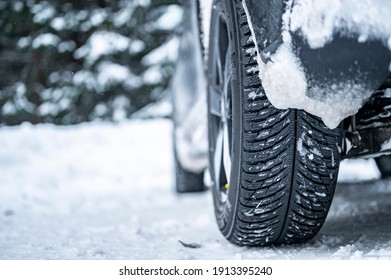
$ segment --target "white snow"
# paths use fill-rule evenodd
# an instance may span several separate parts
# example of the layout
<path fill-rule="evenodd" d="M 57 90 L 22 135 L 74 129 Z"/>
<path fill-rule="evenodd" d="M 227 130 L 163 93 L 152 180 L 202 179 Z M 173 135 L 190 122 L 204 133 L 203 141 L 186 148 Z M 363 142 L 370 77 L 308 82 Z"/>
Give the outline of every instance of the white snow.
<path fill-rule="evenodd" d="M 43 103 L 38 107 L 38 111 L 40 115 L 51 115 L 49 114 L 55 115 L 59 113 L 60 111 L 67 110 L 71 104 L 71 100 L 69 97 L 69 92 L 72 92 L 66 87 L 59 89 L 53 89 L 51 88 L 46 90 L 42 92 Z"/>
<path fill-rule="evenodd" d="M 9 115 L 13 115 L 17 112 L 17 108 L 15 106 L 12 101 L 7 101 L 2 107 L 1 113 L 6 116 Z"/>
<path fill-rule="evenodd" d="M 391 150 L 391 139 L 390 139 L 386 141 L 382 144 L 381 150 L 383 151 L 390 150 Z"/>
<path fill-rule="evenodd" d="M 177 37 L 173 37 L 159 47 L 152 51 L 147 55 L 143 57 L 141 62 L 146 65 L 153 65 L 165 62 L 166 61 L 174 61 L 177 57 L 177 53 L 179 45 L 179 40 Z"/>
<path fill-rule="evenodd" d="M 35 23 L 39 23 L 42 24 L 49 20 L 55 15 L 56 11 L 55 12 L 55 7 L 50 4 L 47 2 L 42 2 L 44 3 L 39 3 L 35 4 L 32 8 L 32 11 L 34 15 L 33 20 Z"/>
<path fill-rule="evenodd" d="M 332 40 L 334 35 L 338 30 L 343 36 L 360 35 L 360 42 L 375 38 L 387 42 L 391 36 L 391 21 L 385 13 L 391 9 L 391 2 L 383 0 L 369 1 L 361 1 L 358 6 L 356 1 L 349 1 L 335 0 L 322 2 L 311 0 L 299 0 L 287 5 L 287 9 L 283 16 L 283 42 L 274 54 L 270 55 L 270 62 L 265 64 L 261 59 L 258 47 L 256 47 L 258 64 L 260 69 L 259 74 L 268 99 L 276 108 L 283 109 L 291 108 L 302 109 L 321 118 L 328 127 L 333 128 L 337 127 L 342 120 L 356 113 L 371 95 L 371 91 L 363 85 L 353 81 L 348 81 L 339 84 L 312 86 L 308 86 L 308 78 L 301 64 L 300 60 L 293 52 L 291 38 L 291 33 L 298 32 L 305 37 L 312 48 L 319 48 Z M 254 31 L 245 1 L 242 1 L 249 20 L 250 28 L 254 36 Z"/>
<path fill-rule="evenodd" d="M 378 169 L 374 160 L 368 159 L 357 159 L 353 160 L 346 160 L 342 161 L 340 167 L 341 171 L 338 178 L 339 182 L 344 183 L 365 181 L 378 180 L 381 175 Z"/>
<path fill-rule="evenodd" d="M 86 70 L 80 70 L 73 75 L 73 81 L 76 85 L 80 85 L 84 84 L 87 88 L 87 89 L 91 89 L 95 88 L 96 85 L 95 78 L 94 74 L 90 71 Z"/>
<path fill-rule="evenodd" d="M 64 41 L 59 44 L 58 47 L 58 51 L 61 53 L 65 52 L 69 52 L 73 51 L 76 47 L 76 43 L 74 41 L 70 40 L 66 41 Z"/>
<path fill-rule="evenodd" d="M 385 91 L 384 96 L 384 98 L 391 98 L 391 89 L 387 88 Z"/>
<path fill-rule="evenodd" d="M 255 91 L 250 91 L 252 92 L 248 93 L 248 98 L 255 100 L 258 96 L 259 97 L 263 96 L 263 93 L 262 92 L 258 92 L 258 93 Z"/>
<path fill-rule="evenodd" d="M 72 78 L 73 82 L 78 85 L 85 85 L 89 89 L 95 89 L 99 91 L 102 91 L 107 88 L 114 84 L 118 84 L 120 83 L 128 89 L 133 89 L 139 87 L 142 83 L 142 77 L 138 76 L 134 74 L 125 66 L 108 61 L 103 61 L 98 64 L 97 69 L 97 74 L 93 73 L 87 70 L 82 70 L 75 73 Z"/>
<path fill-rule="evenodd" d="M 202 42 L 204 47 L 205 53 L 204 59 L 206 60 L 207 58 L 209 45 L 210 29 L 211 19 L 213 4 L 213 0 L 201 0 L 203 1 L 199 1 L 201 18 L 202 19 L 201 23 L 203 36 L 202 37 Z"/>
<path fill-rule="evenodd" d="M 99 10 L 94 10 L 91 15 L 89 21 L 90 22 L 92 26 L 98 26 L 102 24 L 107 18 L 108 16 L 108 12 L 104 9 L 97 9 Z"/>
<path fill-rule="evenodd" d="M 391 19 L 388 14 L 391 9 L 391 2 L 387 0 L 364 0 L 360 1 L 350 0 L 331 0 L 327 1 L 305 0 L 301 0 L 293 2 L 290 18 L 290 30 L 293 32 L 299 32 L 307 41 L 311 48 L 318 48 L 322 47 L 327 43 L 333 40 L 333 36 L 338 32 L 347 37 L 357 34 L 359 42 L 364 42 L 370 39 L 380 39 L 386 43 L 391 37 Z"/>
<path fill-rule="evenodd" d="M 98 65 L 98 74 L 96 78 L 96 82 L 100 87 L 104 88 L 109 87 L 110 84 L 122 83 L 126 84 L 130 88 L 136 88 L 141 85 L 141 80 L 136 76 L 126 67 L 122 65 L 107 61 L 104 61 Z"/>
<path fill-rule="evenodd" d="M 20 48 L 25 48 L 29 46 L 31 42 L 31 37 L 29 36 L 25 37 L 20 37 L 20 38 L 17 43 L 17 46 Z"/>
<path fill-rule="evenodd" d="M 51 21 L 50 26 L 56 30 L 59 31 L 64 29 L 66 25 L 66 22 L 64 18 L 62 17 L 57 17 L 55 18 Z"/>
<path fill-rule="evenodd" d="M 16 83 L 12 85 L 12 90 L 14 91 L 14 95 L 12 99 L 7 101 L 6 105 L 2 108 L 2 112 L 6 115 L 11 115 L 18 111 L 18 110 L 22 109 L 30 113 L 34 112 L 35 108 L 35 106 L 26 98 L 25 94 L 27 89 L 25 84 L 21 82 L 16 82 Z"/>
<path fill-rule="evenodd" d="M 182 21 L 183 9 L 178 5 L 171 5 L 169 6 L 168 6 L 167 10 L 160 18 L 159 17 L 155 23 L 159 28 L 159 29 L 168 30 L 174 30 Z"/>
<path fill-rule="evenodd" d="M 342 163 L 340 178 L 334 200 L 325 225 L 315 239 L 305 244 L 300 245 L 259 248 L 238 247 L 227 242 L 218 231 L 214 216 L 211 193 L 176 195 L 173 185 L 172 126 L 170 121 L 162 119 L 144 121 L 140 120 L 127 121 L 115 124 L 99 122 L 70 126 L 36 125 L 24 124 L 18 127 L 0 127 L 0 259 L 358 259 L 391 259 L 391 227 L 389 222 L 391 213 L 391 180 L 378 180 L 379 175 L 372 160 L 346 161 Z M 197 249 L 185 248 L 177 240 L 187 243 L 196 243 L 201 246 Z"/>
<path fill-rule="evenodd" d="M 102 56 L 105 55 L 123 51 L 129 49 L 132 41 L 128 38 L 120 34 L 114 32 L 106 31 L 95 31 L 90 37 L 85 45 L 76 50 L 75 57 L 78 58 L 86 57 L 87 61 L 92 64 Z"/>
<path fill-rule="evenodd" d="M 32 47 L 36 49 L 37 48 L 39 48 L 43 46 L 57 46 L 61 41 L 61 40 L 58 36 L 51 33 L 45 33 L 37 36 L 32 42 Z"/>
<path fill-rule="evenodd" d="M 173 111 L 173 106 L 172 101 L 168 92 L 165 92 L 164 96 L 166 96 L 166 98 L 164 98 L 157 102 L 153 103 L 150 104 L 144 107 L 132 115 L 136 118 L 142 119 L 159 118 L 167 118 L 171 116 Z"/>
<path fill-rule="evenodd" d="M 163 78 L 163 74 L 160 67 L 158 65 L 154 65 L 145 70 L 142 75 L 142 80 L 143 78 L 144 83 L 149 84 L 158 84 L 162 82 Z"/>
<path fill-rule="evenodd" d="M 24 5 L 24 3 L 19 1 L 13 3 L 13 7 L 14 11 L 19 12 L 23 9 Z"/>

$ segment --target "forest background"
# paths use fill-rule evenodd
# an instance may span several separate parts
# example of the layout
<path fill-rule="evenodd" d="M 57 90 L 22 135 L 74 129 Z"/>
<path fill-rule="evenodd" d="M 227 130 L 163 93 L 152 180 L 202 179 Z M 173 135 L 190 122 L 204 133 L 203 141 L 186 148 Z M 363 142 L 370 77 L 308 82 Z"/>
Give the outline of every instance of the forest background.
<path fill-rule="evenodd" d="M 25 122 L 37 123 L 74 124 L 97 119 L 116 121 L 131 117 L 134 113 L 149 104 L 161 101 L 166 97 L 170 78 L 173 72 L 178 40 L 175 34 L 180 22 L 182 10 L 177 0 L 122 0 L 116 1 L 106 0 L 72 1 L 56 0 L 44 1 L 34 0 L 14 1 L 0 0 L 0 125 L 15 125 Z"/>

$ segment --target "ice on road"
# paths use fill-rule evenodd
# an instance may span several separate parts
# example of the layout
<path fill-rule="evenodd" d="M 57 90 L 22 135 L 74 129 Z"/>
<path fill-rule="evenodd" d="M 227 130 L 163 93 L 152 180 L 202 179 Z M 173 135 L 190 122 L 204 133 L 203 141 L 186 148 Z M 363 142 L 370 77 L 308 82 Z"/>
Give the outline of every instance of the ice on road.
<path fill-rule="evenodd" d="M 178 195 L 174 192 L 172 146 L 171 138 L 172 126 L 169 120 L 160 119 L 156 120 L 134 120 L 116 124 L 97 122 L 72 126 L 36 125 L 24 124 L 17 127 L 0 127 L 0 259 L 364 259 L 391 258 L 391 181 L 379 180 L 379 175 L 373 160 L 346 161 L 342 163 L 336 194 L 326 223 L 316 238 L 306 244 L 263 248 L 238 247 L 227 242 L 218 231 L 214 218 L 211 193 Z M 181 242 L 187 244 L 195 243 L 197 248 L 186 248 Z"/>

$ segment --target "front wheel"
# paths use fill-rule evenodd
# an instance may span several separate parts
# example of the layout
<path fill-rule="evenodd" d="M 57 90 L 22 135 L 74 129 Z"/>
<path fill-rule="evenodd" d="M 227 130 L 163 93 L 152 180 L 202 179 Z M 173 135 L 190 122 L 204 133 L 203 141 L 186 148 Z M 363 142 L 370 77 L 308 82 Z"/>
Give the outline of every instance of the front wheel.
<path fill-rule="evenodd" d="M 342 132 L 340 128 L 332 130 L 325 126 L 320 119 L 300 110 L 280 110 L 273 107 L 266 96 L 257 72 L 255 48 L 242 4 L 240 0 L 216 0 L 212 16 L 209 50 L 208 107 L 209 158 L 216 218 L 221 231 L 228 240 L 239 245 L 263 245 L 304 242 L 314 237 L 321 227 L 329 210 L 335 189 L 341 155 Z"/>

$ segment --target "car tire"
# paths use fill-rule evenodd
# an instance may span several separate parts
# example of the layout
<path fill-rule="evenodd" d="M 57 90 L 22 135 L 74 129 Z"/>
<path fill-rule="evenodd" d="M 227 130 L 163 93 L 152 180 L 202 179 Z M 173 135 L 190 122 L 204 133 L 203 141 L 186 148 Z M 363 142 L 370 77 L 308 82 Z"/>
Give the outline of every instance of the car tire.
<path fill-rule="evenodd" d="M 390 155 L 386 155 L 376 158 L 375 160 L 379 170 L 384 178 L 391 177 L 391 157 Z"/>
<path fill-rule="evenodd" d="M 333 198 L 341 156 L 342 131 L 340 127 L 336 129 L 329 129 L 320 119 L 300 110 L 279 110 L 272 106 L 265 94 L 259 76 L 254 43 L 241 0 L 216 0 L 214 4 L 211 26 L 208 65 L 208 126 L 210 171 L 213 184 L 212 191 L 216 218 L 220 231 L 232 243 L 240 245 L 261 246 L 275 244 L 287 244 L 303 242 L 313 238 L 323 225 Z"/>

